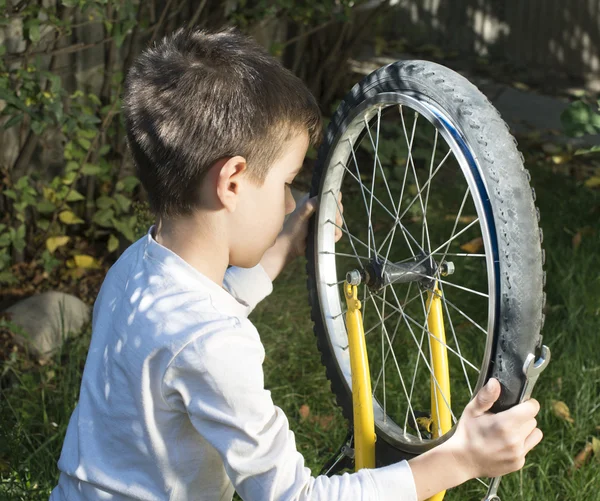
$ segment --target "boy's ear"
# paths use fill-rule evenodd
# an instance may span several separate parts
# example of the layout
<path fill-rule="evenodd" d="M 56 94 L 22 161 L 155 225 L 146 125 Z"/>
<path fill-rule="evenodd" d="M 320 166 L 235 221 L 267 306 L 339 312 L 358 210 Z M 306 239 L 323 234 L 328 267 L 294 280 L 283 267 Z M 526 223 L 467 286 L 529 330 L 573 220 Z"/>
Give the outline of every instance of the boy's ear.
<path fill-rule="evenodd" d="M 240 156 L 228 157 L 218 160 L 213 167 L 217 169 L 217 196 L 224 207 L 230 212 L 234 212 L 237 206 L 238 200 L 243 178 L 243 173 L 245 173 L 247 166 L 245 158 Z"/>

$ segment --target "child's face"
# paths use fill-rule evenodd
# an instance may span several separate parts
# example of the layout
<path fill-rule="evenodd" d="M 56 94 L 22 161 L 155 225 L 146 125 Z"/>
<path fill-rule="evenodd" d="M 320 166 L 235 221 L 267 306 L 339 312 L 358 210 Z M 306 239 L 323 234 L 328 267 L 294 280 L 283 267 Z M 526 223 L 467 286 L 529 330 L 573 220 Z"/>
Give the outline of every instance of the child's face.
<path fill-rule="evenodd" d="M 247 182 L 236 211 L 235 223 L 237 227 L 230 249 L 230 264 L 245 267 L 252 267 L 259 263 L 265 251 L 273 245 L 282 228 L 285 216 L 295 210 L 295 202 L 288 185 L 294 178 L 302 166 L 309 144 L 308 133 L 303 133 L 293 136 L 284 147 L 282 156 L 274 162 L 262 186 L 258 186 L 251 182 Z"/>

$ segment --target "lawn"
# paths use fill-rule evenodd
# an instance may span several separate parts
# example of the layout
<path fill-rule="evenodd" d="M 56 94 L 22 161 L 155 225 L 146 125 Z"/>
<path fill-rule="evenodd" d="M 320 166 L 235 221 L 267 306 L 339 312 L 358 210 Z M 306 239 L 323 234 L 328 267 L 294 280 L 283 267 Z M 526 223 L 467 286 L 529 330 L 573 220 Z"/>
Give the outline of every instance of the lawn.
<path fill-rule="evenodd" d="M 547 280 L 547 299 L 544 343 L 552 348 L 553 360 L 540 379 L 534 394 L 542 406 L 538 422 L 545 435 L 543 442 L 530 454 L 524 469 L 503 479 L 499 493 L 504 500 L 600 500 L 600 453 L 576 468 L 573 460 L 593 437 L 600 438 L 600 255 L 600 191 L 584 188 L 569 175 L 554 173 L 545 165 L 530 167 L 540 209 L 545 239 Z M 0 499 L 29 500 L 46 499 L 58 478 L 57 462 L 69 417 L 77 401 L 80 379 L 90 335 L 88 330 L 78 339 L 67 344 L 51 363 L 43 366 L 29 363 L 18 355 L 2 363 L 0 411 Z M 273 294 L 257 307 L 250 317 L 260 333 L 266 348 L 265 378 L 274 400 L 285 412 L 295 434 L 297 446 L 315 475 L 344 439 L 347 426 L 330 390 L 312 332 L 306 288 L 305 262 L 303 257 L 288 267 L 276 281 Z M 480 500 L 483 493 L 475 481 L 447 493 L 448 500 Z M 557 416 L 553 404 L 557 400 L 569 407 L 573 422 Z"/>

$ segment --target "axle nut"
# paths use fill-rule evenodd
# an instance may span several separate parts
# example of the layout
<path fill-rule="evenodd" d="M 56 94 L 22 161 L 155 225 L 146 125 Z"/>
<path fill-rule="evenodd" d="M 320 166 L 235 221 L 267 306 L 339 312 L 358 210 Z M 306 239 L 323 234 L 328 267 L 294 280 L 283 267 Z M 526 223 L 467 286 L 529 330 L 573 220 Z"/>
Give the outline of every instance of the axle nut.
<path fill-rule="evenodd" d="M 444 262 L 441 266 L 441 272 L 442 276 L 447 276 L 453 274 L 455 271 L 455 265 L 451 262 Z"/>
<path fill-rule="evenodd" d="M 347 272 L 346 276 L 346 280 L 349 284 L 357 286 L 361 283 L 361 276 L 359 271 L 355 269 L 348 272 Z"/>

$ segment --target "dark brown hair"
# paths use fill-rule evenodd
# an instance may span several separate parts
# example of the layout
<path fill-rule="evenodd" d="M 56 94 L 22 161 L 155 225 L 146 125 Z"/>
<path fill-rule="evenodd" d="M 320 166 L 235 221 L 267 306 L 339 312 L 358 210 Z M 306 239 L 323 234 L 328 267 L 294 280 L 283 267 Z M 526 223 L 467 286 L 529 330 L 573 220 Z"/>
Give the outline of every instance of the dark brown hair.
<path fill-rule="evenodd" d="M 312 145 L 320 141 L 322 124 L 318 104 L 303 82 L 284 67 L 253 40 L 234 29 L 229 28 L 218 32 L 180 29 L 144 51 L 138 56 L 127 75 L 123 97 L 123 108 L 129 147 L 133 156 L 138 176 L 147 192 L 152 212 L 160 218 L 191 214 L 200 203 L 198 192 L 205 173 L 218 159 L 240 155 L 247 160 L 248 176 L 261 186 L 271 165 L 282 153 L 283 143 L 295 134 L 307 131 Z"/>

